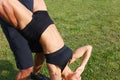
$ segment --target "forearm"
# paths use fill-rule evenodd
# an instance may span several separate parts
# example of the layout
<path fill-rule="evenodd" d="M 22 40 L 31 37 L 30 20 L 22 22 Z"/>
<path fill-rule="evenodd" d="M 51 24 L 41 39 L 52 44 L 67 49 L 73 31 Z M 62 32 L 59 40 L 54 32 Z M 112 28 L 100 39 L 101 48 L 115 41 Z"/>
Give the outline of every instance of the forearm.
<path fill-rule="evenodd" d="M 88 48 L 88 50 L 84 53 L 83 58 L 81 64 L 82 67 L 85 67 L 90 57 L 92 49 L 92 47 Z"/>
<path fill-rule="evenodd" d="M 84 70 L 87 63 L 90 57 L 92 49 L 92 46 L 86 46 L 81 48 L 83 49 L 79 51 L 83 51 L 85 53 L 82 53 L 82 58 L 83 58 L 81 63 L 80 66 L 76 69 L 76 73 L 77 72 L 81 75 Z"/>
<path fill-rule="evenodd" d="M 17 26 L 17 22 L 16 18 L 14 14 L 14 11 L 12 7 L 7 0 L 5 0 L 1 2 L 0 5 L 0 17 L 4 20 L 15 26 Z"/>
<path fill-rule="evenodd" d="M 17 0 L 8 0 L 10 5 L 11 5 L 14 11 L 14 16 L 15 16 L 18 23 L 18 26 L 15 26 L 20 29 L 21 29 L 25 28 L 28 23 L 32 20 L 32 15 L 33 15 L 31 11 L 29 10 L 22 4 Z"/>

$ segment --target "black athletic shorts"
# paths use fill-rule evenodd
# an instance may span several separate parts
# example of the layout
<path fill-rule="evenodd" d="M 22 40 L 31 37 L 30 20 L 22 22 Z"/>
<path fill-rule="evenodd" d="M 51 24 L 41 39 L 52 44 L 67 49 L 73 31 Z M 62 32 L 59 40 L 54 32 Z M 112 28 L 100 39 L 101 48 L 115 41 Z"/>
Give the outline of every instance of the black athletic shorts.
<path fill-rule="evenodd" d="M 27 42 L 26 39 L 22 38 L 24 37 L 20 35 L 22 34 L 18 34 L 20 33 L 10 25 L 2 20 L 3 19 L 0 19 L 0 23 L 2 26 L 3 32 L 4 32 L 9 43 L 10 47 L 14 54 L 16 62 L 16 64 L 19 70 L 20 69 L 25 69 L 30 67 L 34 65 L 33 64 L 32 54 L 30 53 L 35 52 L 42 52 L 43 50 L 41 46 L 37 44 L 39 43 L 37 42 Z M 26 6 L 29 10 L 32 10 L 33 6 L 33 0 L 20 0 L 20 2 Z"/>

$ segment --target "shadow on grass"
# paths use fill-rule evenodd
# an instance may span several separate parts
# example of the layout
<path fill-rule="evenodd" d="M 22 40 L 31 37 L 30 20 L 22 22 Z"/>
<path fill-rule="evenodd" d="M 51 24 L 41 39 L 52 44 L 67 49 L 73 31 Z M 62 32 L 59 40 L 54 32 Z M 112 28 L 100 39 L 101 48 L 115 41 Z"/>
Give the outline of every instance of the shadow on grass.
<path fill-rule="evenodd" d="M 0 80 L 14 80 L 15 76 L 17 72 L 14 68 L 12 64 L 13 63 L 11 63 L 7 60 L 0 60 Z"/>

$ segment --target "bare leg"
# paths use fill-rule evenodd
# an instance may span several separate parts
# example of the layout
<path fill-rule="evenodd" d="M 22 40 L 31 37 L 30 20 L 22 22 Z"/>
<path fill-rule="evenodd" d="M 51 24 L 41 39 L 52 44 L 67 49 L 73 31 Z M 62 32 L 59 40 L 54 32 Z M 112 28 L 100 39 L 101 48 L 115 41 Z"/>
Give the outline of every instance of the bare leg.
<path fill-rule="evenodd" d="M 35 65 L 34 63 L 33 72 L 35 75 L 38 75 L 39 71 L 41 68 L 43 64 L 44 60 L 44 54 L 42 53 L 36 53 L 34 59 Z"/>

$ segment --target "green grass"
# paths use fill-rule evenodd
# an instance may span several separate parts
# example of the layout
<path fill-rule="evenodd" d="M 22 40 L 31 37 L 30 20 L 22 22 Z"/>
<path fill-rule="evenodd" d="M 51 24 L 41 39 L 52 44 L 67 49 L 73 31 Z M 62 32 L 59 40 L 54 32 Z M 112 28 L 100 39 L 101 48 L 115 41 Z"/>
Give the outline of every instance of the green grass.
<path fill-rule="evenodd" d="M 57 26 L 57 27 L 65 41 L 66 45 L 67 45 L 74 50 L 75 48 L 89 44 L 93 46 L 93 51 L 90 59 L 88 64 L 87 65 L 83 74 L 82 75 L 82 79 L 85 80 L 120 80 L 120 0 L 58 0 L 60 1 L 52 0 L 45 0 L 48 8 L 49 13 L 52 18 Z M 17 71 L 17 70 L 12 52 L 10 50 L 9 46 L 5 37 L 3 34 L 1 28 L 0 31 L 0 80 L 13 80 Z M 43 74 L 47 74 L 48 76 L 48 72 L 46 67 L 45 64 L 41 71 L 42 71 Z M 79 61 L 70 66 L 73 70 L 79 63 Z"/>

